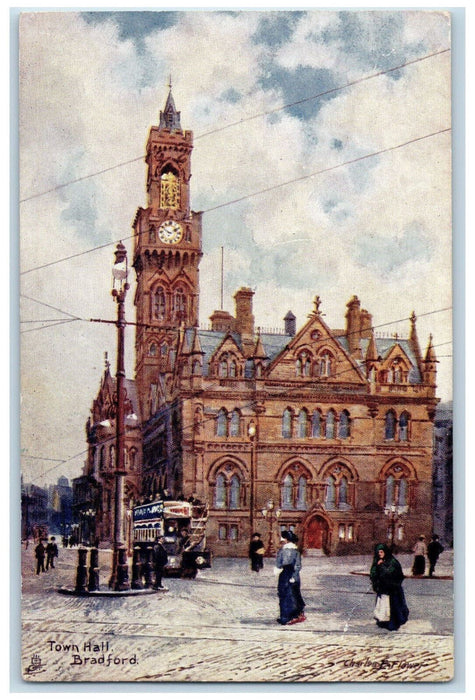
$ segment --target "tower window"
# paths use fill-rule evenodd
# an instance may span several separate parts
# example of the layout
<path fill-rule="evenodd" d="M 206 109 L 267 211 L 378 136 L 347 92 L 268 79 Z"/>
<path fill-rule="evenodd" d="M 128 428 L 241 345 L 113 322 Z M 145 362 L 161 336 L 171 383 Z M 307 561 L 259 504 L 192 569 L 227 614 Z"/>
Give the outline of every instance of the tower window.
<path fill-rule="evenodd" d="M 178 177 L 171 169 L 167 171 L 163 172 L 160 178 L 160 208 L 178 209 L 180 205 L 180 187 Z"/>

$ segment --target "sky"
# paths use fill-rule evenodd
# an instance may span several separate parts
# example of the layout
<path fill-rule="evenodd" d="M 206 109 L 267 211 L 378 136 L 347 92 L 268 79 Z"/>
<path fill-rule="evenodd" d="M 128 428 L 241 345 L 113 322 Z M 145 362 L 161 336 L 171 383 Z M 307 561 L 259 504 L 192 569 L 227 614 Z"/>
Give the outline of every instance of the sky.
<path fill-rule="evenodd" d="M 452 399 L 452 289 L 450 20 L 447 12 L 408 10 L 400 11 L 257 11 L 25 12 L 20 19 L 19 99 L 19 172 L 21 380 L 21 468 L 26 482 L 54 483 L 59 476 L 79 477 L 86 455 L 85 424 L 104 369 L 104 352 L 115 368 L 116 326 L 89 322 L 89 318 L 115 319 L 116 309 L 110 293 L 114 243 L 122 238 L 131 254 L 131 227 L 137 207 L 146 205 L 144 150 L 150 126 L 158 124 L 170 81 L 183 128 L 194 131 L 191 189 L 192 209 L 203 212 L 203 257 L 200 267 L 200 320 L 203 325 L 220 305 L 220 259 L 224 248 L 224 309 L 234 313 L 233 293 L 242 285 L 253 288 L 256 326 L 283 328 L 283 316 L 291 309 L 302 326 L 318 293 L 327 324 L 342 329 L 347 302 L 355 293 L 372 316 L 376 330 L 408 336 L 411 311 L 416 311 L 419 340 L 424 352 L 431 332 L 438 359 L 438 396 L 444 401 Z M 133 327 L 126 329 L 127 375 L 133 378 Z M 127 319 L 134 321 L 133 284 L 127 299 Z"/>

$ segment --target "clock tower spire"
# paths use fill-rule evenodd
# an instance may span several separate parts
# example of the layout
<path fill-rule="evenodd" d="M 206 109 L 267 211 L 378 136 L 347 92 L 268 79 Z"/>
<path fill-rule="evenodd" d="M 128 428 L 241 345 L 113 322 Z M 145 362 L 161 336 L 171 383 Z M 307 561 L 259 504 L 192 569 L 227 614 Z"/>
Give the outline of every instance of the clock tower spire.
<path fill-rule="evenodd" d="M 136 347 L 136 374 L 140 396 L 146 396 L 150 385 L 157 385 L 159 372 L 169 364 L 168 352 L 176 347 L 176 337 L 179 327 L 196 327 L 198 323 L 199 277 L 199 262 L 202 256 L 201 239 L 201 213 L 191 211 L 190 202 L 191 155 L 193 144 L 193 133 L 181 127 L 180 113 L 176 108 L 171 88 L 171 77 L 165 105 L 159 116 L 159 125 L 150 128 L 146 149 L 147 178 L 146 183 L 147 207 L 138 209 L 133 223 L 134 235 L 134 266 L 137 277 L 137 288 L 135 299 L 137 320 Z M 142 408 L 144 417 L 150 414 L 145 404 Z"/>

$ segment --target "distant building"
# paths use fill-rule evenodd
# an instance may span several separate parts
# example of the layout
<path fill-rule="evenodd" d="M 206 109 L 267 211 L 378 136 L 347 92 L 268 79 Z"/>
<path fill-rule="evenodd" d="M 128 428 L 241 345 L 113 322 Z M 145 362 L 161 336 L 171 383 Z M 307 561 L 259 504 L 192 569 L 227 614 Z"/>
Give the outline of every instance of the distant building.
<path fill-rule="evenodd" d="M 70 533 L 72 521 L 72 508 L 73 494 L 72 487 L 66 477 L 61 476 L 55 485 L 50 485 L 48 489 L 48 511 L 49 527 L 50 531 L 57 534 L 66 535 Z"/>
<path fill-rule="evenodd" d="M 441 541 L 444 546 L 453 546 L 453 414 L 452 402 L 441 404 L 437 407 L 434 426 L 433 488 L 434 533 L 439 535 Z"/>
<path fill-rule="evenodd" d="M 22 484 L 21 489 L 21 516 L 22 520 L 21 527 L 21 531 L 22 539 L 36 537 L 40 527 L 47 533 L 49 520 L 48 499 L 48 492 L 46 488 L 42 488 L 34 484 L 30 483 Z"/>

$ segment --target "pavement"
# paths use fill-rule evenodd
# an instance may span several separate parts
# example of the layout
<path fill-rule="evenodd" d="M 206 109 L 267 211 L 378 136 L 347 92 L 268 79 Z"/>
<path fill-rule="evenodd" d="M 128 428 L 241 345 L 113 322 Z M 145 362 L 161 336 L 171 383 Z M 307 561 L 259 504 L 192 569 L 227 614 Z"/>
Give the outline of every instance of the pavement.
<path fill-rule="evenodd" d="M 374 597 L 367 575 L 372 556 L 303 557 L 302 593 L 306 603 L 306 622 L 286 628 L 276 623 L 278 604 L 272 559 L 266 559 L 262 572 L 252 573 L 247 559 L 214 559 L 212 568 L 198 572 L 196 580 L 164 579 L 169 591 L 146 596 L 113 598 L 64 596 L 58 593 L 59 587 L 74 587 L 77 550 L 61 550 L 56 569 L 35 576 L 33 548 L 22 551 L 23 588 L 21 674 L 27 683 L 67 681 L 126 681 L 156 683 L 240 683 L 391 682 L 449 682 L 454 676 L 453 601 L 453 552 L 442 553 L 433 579 L 411 577 L 412 554 L 397 555 L 407 576 L 403 586 L 411 613 L 408 622 L 395 633 L 376 627 L 373 617 Z M 109 581 L 111 551 L 101 550 L 99 560 L 101 585 Z"/>

